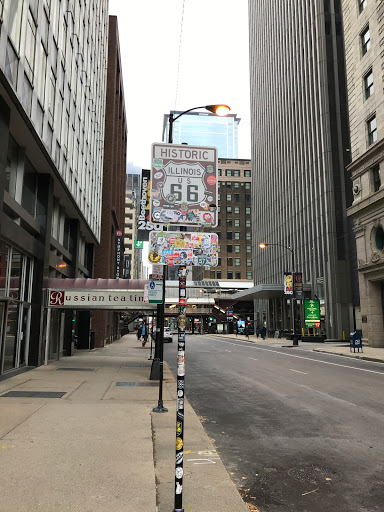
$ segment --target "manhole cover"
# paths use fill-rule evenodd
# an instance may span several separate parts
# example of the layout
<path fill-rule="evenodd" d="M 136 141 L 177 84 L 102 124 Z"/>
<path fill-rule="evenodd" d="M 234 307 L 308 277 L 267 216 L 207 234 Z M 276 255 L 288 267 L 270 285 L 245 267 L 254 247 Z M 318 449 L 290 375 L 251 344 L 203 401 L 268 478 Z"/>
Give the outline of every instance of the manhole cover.
<path fill-rule="evenodd" d="M 156 382 L 116 382 L 116 386 L 131 386 L 129 387 L 138 386 L 145 386 L 149 387 L 156 386 L 159 384 Z"/>
<path fill-rule="evenodd" d="M 60 398 L 66 394 L 66 392 L 51 392 L 31 391 L 11 391 L 0 396 L 2 397 L 35 398 Z"/>
<path fill-rule="evenodd" d="M 57 368 L 58 371 L 73 371 L 88 372 L 92 372 L 96 370 L 93 368 Z"/>

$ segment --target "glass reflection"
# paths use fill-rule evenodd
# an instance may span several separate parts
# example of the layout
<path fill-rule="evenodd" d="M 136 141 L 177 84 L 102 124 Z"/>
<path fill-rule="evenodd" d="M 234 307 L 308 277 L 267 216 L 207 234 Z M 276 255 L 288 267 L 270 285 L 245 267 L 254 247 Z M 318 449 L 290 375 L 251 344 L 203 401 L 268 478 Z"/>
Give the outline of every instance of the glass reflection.
<path fill-rule="evenodd" d="M 8 309 L 7 317 L 5 338 L 4 355 L 4 365 L 3 369 L 6 371 L 15 368 L 16 362 L 17 335 L 18 325 L 18 317 L 19 305 L 9 304 Z"/>

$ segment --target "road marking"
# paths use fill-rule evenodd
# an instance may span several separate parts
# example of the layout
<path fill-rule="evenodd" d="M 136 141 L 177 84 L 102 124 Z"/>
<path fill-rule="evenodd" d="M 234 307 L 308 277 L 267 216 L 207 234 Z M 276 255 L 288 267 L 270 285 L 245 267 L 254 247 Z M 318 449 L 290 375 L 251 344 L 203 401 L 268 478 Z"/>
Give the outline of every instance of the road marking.
<path fill-rule="evenodd" d="M 292 369 L 289 370 L 297 373 L 300 373 L 306 375 L 307 375 L 307 373 L 299 371 Z"/>
<path fill-rule="evenodd" d="M 227 350 L 224 351 L 232 353 L 231 352 L 233 351 Z"/>
<path fill-rule="evenodd" d="M 253 360 L 257 361 L 259 360 L 251 357 L 248 357 L 248 358 Z"/>
<path fill-rule="evenodd" d="M 263 348 L 249 344 L 245 347 L 241 345 L 217 339 L 217 342 L 224 343 L 243 348 L 250 348 L 252 349 L 266 351 L 274 354 L 278 354 L 290 357 L 293 357 L 315 362 L 318 363 L 331 365 L 360 371 L 377 374 L 384 376 L 384 372 L 375 371 L 363 368 L 359 368 L 341 364 L 318 360 L 312 358 L 290 354 L 289 354 L 275 350 Z"/>

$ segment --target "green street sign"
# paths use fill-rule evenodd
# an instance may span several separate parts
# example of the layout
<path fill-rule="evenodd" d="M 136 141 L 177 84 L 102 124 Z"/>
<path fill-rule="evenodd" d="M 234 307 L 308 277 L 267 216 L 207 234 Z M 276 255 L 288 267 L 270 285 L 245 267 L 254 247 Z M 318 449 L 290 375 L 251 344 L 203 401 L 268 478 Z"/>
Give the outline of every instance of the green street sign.
<path fill-rule="evenodd" d="M 305 327 L 310 328 L 320 328 L 320 300 L 313 300 L 305 299 L 304 302 L 305 324 Z"/>
<path fill-rule="evenodd" d="M 144 242 L 139 240 L 135 240 L 135 248 L 139 249 L 143 249 L 143 244 Z"/>

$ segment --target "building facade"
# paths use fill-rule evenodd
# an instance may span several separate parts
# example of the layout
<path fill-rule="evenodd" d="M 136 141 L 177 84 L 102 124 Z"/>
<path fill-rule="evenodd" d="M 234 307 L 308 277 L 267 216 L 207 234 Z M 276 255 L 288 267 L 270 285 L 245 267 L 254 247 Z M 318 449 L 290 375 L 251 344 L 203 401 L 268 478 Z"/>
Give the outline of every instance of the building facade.
<path fill-rule="evenodd" d="M 195 146 L 213 146 L 217 148 L 219 158 L 225 158 L 236 159 L 238 154 L 238 126 L 241 119 L 234 114 L 230 114 L 224 117 L 220 117 L 212 113 L 199 111 L 195 112 L 186 113 L 173 123 L 173 144 L 180 144 L 184 143 Z M 164 115 L 163 134 L 163 141 L 168 141 L 169 119 L 169 114 Z M 172 111 L 174 118 L 183 112 L 177 111 Z"/>
<path fill-rule="evenodd" d="M 252 149 L 252 216 L 254 268 L 255 285 L 283 283 L 283 274 L 292 267 L 290 248 L 294 251 L 296 271 L 302 272 L 304 284 L 310 285 L 310 297 L 321 299 L 322 331 L 329 338 L 340 339 L 354 327 L 352 310 L 359 307 L 352 299 L 353 278 L 350 263 L 353 252 L 350 242 L 346 210 L 352 201 L 352 187 L 345 170 L 349 160 L 349 140 L 341 4 L 339 0 L 300 0 L 272 3 L 268 0 L 249 3 Z M 280 294 L 273 315 L 276 329 L 291 324 L 289 306 Z M 260 299 L 267 299 L 267 310 L 273 306 L 273 301 L 261 293 Z M 275 244 L 263 250 L 259 249 L 259 242 Z M 255 311 L 265 307 L 261 304 L 256 304 Z M 266 318 L 272 317 L 266 310 Z"/>
<path fill-rule="evenodd" d="M 108 60 L 106 98 L 104 150 L 102 212 L 100 244 L 95 250 L 94 271 L 94 278 L 114 279 L 124 277 L 123 264 L 123 257 L 124 249 L 116 244 L 122 244 L 125 219 L 125 194 L 127 143 L 127 125 L 118 28 L 117 16 L 109 16 L 108 45 Z M 118 312 L 110 311 L 99 311 L 95 314 L 84 312 L 83 315 L 92 315 L 91 327 L 95 334 L 95 347 L 101 347 L 115 340 L 120 338 L 120 316 Z"/>
<path fill-rule="evenodd" d="M 50 339 L 46 336 L 47 326 L 44 285 L 45 279 L 51 277 L 92 277 L 94 247 L 100 239 L 103 157 L 104 123 L 106 87 L 106 59 L 108 24 L 107 1 L 89 2 L 2 0 L 0 4 L 0 281 L 0 375 L 40 364 L 44 358 L 54 359 L 71 350 L 73 313 L 53 312 L 50 318 Z"/>
<path fill-rule="evenodd" d="M 384 165 L 384 95 L 382 85 L 382 70 L 384 65 L 382 32 L 384 28 L 384 3 L 372 0 L 343 0 L 343 5 L 350 129 L 351 133 L 351 145 L 350 149 L 352 161 L 348 168 L 352 179 L 354 200 L 347 213 L 354 220 L 354 231 L 356 238 L 361 308 L 361 325 L 363 341 L 374 347 L 384 347 L 384 183 L 383 179 Z"/>
<path fill-rule="evenodd" d="M 218 226 L 212 230 L 218 233 L 219 241 L 219 257 L 218 266 L 206 271 L 203 267 L 196 267 L 196 280 L 253 281 L 252 233 L 251 216 L 251 161 L 242 159 L 237 160 L 229 159 L 219 159 L 218 180 L 219 189 L 218 206 Z"/>

